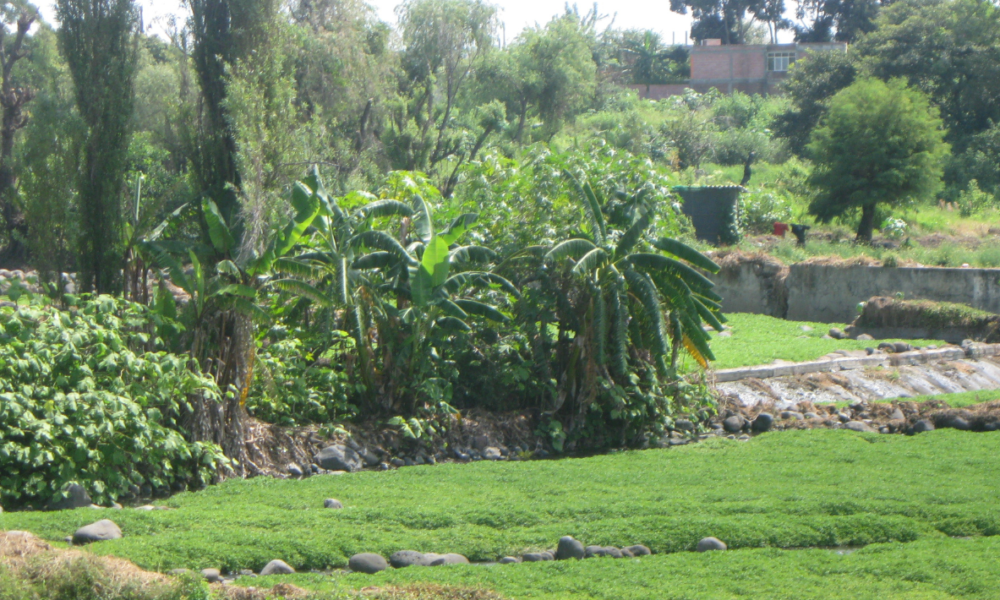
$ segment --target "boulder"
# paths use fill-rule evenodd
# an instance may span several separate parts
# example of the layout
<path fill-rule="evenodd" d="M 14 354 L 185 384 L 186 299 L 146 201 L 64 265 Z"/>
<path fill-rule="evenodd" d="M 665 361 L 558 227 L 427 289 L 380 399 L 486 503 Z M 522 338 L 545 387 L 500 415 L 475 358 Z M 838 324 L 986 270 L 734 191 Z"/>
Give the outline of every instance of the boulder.
<path fill-rule="evenodd" d="M 527 553 L 522 556 L 523 562 L 540 562 L 548 560 L 545 555 L 545 553 L 537 552 Z"/>
<path fill-rule="evenodd" d="M 697 544 L 696 551 L 701 552 L 720 550 L 727 550 L 727 545 L 720 540 L 714 537 L 707 537 L 700 540 Z"/>
<path fill-rule="evenodd" d="M 89 495 L 81 485 L 73 483 L 69 485 L 65 491 L 66 497 L 49 505 L 49 510 L 63 510 L 88 507 L 92 505 L 93 503 Z"/>
<path fill-rule="evenodd" d="M 362 461 L 359 455 L 353 450 L 343 445 L 338 444 L 323 449 L 315 455 L 314 460 L 321 468 L 328 470 L 339 470 L 353 472 L 360 470 L 362 467 Z"/>
<path fill-rule="evenodd" d="M 947 415 L 944 417 L 937 420 L 936 425 L 941 428 L 952 428 L 960 430 L 969 430 L 971 427 L 968 421 L 963 417 L 955 415 Z"/>
<path fill-rule="evenodd" d="M 905 416 L 903 412 L 897 407 L 891 414 L 889 418 L 890 420 L 897 421 L 905 420 Z"/>
<path fill-rule="evenodd" d="M 496 461 L 501 459 L 502 455 L 501 451 L 497 447 L 486 447 L 483 451 L 483 457 L 484 459 Z"/>
<path fill-rule="evenodd" d="M 619 549 L 621 554 L 623 558 L 634 558 L 634 554 L 627 548 L 623 547 L 623 548 Z"/>
<path fill-rule="evenodd" d="M 687 419 L 679 419 L 675 421 L 675 428 L 678 430 L 688 431 L 692 431 L 696 428 L 693 422 Z"/>
<path fill-rule="evenodd" d="M 636 557 L 643 556 L 647 556 L 652 554 L 650 549 L 644 545 L 639 544 L 627 547 L 627 549 L 632 555 Z"/>
<path fill-rule="evenodd" d="M 838 328 L 831 328 L 828 333 L 829 336 L 834 339 L 841 340 L 848 338 L 848 335 L 842 330 Z"/>
<path fill-rule="evenodd" d="M 352 571 L 370 574 L 374 574 L 386 569 L 390 566 L 385 559 L 380 555 L 372 553 L 361 553 L 353 555 L 349 560 L 349 567 Z"/>
<path fill-rule="evenodd" d="M 430 562 L 429 566 L 436 566 L 458 564 L 469 564 L 469 560 L 463 555 L 453 553 L 449 553 L 441 556 Z"/>
<path fill-rule="evenodd" d="M 290 476 L 297 477 L 301 477 L 304 473 L 302 469 L 297 464 L 293 462 L 288 464 L 286 468 Z"/>
<path fill-rule="evenodd" d="M 390 556 L 389 562 L 393 568 L 403 568 L 411 566 L 425 566 L 424 561 L 425 555 L 419 552 L 410 550 L 405 550 L 401 551 L 397 551 Z"/>
<path fill-rule="evenodd" d="M 104 519 L 79 529 L 75 532 L 72 538 L 73 545 L 80 545 L 95 542 L 122 538 L 123 534 L 118 526 L 110 520 Z"/>
<path fill-rule="evenodd" d="M 324 501 L 324 508 L 331 509 L 342 509 L 343 505 L 338 499 L 329 498 Z"/>
<path fill-rule="evenodd" d="M 378 454 L 366 448 L 362 448 L 359 453 L 359 455 L 362 459 L 364 463 L 368 467 L 372 468 L 378 466 L 380 462 L 380 458 Z"/>
<path fill-rule="evenodd" d="M 507 556 L 499 560 L 499 564 L 512 564 L 521 562 L 520 560 L 514 557 Z"/>
<path fill-rule="evenodd" d="M 743 417 L 739 415 L 733 415 L 723 420 L 723 428 L 730 433 L 737 433 L 741 431 L 744 423 Z"/>
<path fill-rule="evenodd" d="M 559 540 L 555 556 L 556 560 L 577 559 L 583 559 L 585 552 L 585 548 L 582 543 L 570 536 L 564 536 Z"/>
<path fill-rule="evenodd" d="M 751 430 L 756 433 L 762 433 L 767 431 L 771 428 L 774 419 L 773 416 L 768 413 L 760 413 L 754 420 L 751 426 Z"/>
<path fill-rule="evenodd" d="M 205 580 L 211 583 L 217 583 L 222 580 L 221 573 L 218 569 L 209 568 L 201 570 L 201 574 Z"/>
<path fill-rule="evenodd" d="M 261 570 L 260 574 L 261 576 L 276 575 L 295 574 L 295 570 L 282 560 L 275 559 L 270 562 Z"/>
<path fill-rule="evenodd" d="M 874 432 L 875 430 L 870 426 L 868 424 L 861 421 L 850 421 L 844 424 L 844 428 L 854 431 L 859 432 Z"/>
<path fill-rule="evenodd" d="M 799 420 L 799 421 L 804 420 L 803 414 L 797 411 L 786 410 L 781 412 L 780 415 L 782 419 L 786 419 Z"/>
<path fill-rule="evenodd" d="M 604 547 L 593 545 L 585 547 L 585 558 L 608 556 L 615 558 L 622 558 L 623 555 L 620 549 L 613 547 Z"/>
<path fill-rule="evenodd" d="M 861 341 L 873 341 L 874 337 L 869 334 L 860 334 L 854 339 Z"/>

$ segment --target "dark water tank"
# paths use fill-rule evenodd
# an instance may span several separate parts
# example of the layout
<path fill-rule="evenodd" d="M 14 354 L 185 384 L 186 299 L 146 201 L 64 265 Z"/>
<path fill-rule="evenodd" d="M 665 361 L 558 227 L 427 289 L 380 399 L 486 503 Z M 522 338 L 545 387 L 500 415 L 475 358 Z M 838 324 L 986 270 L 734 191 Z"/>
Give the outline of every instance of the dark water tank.
<path fill-rule="evenodd" d="M 682 210 L 693 222 L 697 239 L 716 245 L 721 244 L 733 244 L 739 242 L 738 219 L 738 201 L 740 193 L 745 189 L 740 186 L 733 185 L 729 186 L 676 186 L 672 190 L 683 199 Z"/>

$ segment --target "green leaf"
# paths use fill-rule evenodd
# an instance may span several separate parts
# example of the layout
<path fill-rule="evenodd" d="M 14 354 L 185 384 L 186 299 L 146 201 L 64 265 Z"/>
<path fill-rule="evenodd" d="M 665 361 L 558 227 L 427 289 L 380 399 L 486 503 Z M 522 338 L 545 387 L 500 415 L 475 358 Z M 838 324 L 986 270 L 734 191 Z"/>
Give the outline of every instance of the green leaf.
<path fill-rule="evenodd" d="M 202 202 L 202 210 L 208 229 L 210 239 L 216 252 L 222 255 L 228 255 L 231 250 L 235 247 L 235 241 L 228 227 L 215 202 L 206 197 Z"/>
<path fill-rule="evenodd" d="M 425 248 L 421 261 L 421 268 L 431 276 L 431 283 L 432 287 L 437 287 L 445 283 L 448 277 L 450 267 L 448 245 L 440 236 L 435 236 Z"/>
<path fill-rule="evenodd" d="M 461 299 L 453 301 L 466 313 L 486 318 L 495 321 L 503 323 L 510 321 L 508 317 L 494 307 L 477 301 L 465 299 Z"/>
<path fill-rule="evenodd" d="M 596 248 L 595 244 L 588 240 L 580 238 L 576 238 L 563 241 L 552 248 L 545 256 L 545 260 L 558 260 L 564 258 L 571 258 L 576 259 Z"/>
<path fill-rule="evenodd" d="M 648 229 L 651 222 L 651 213 L 644 210 L 642 215 L 621 237 L 615 249 L 615 256 L 620 259 L 628 254 L 639 240 L 644 232 Z"/>
<path fill-rule="evenodd" d="M 458 263 L 475 262 L 480 263 L 492 261 L 497 256 L 495 252 L 488 248 L 480 246 L 461 246 L 450 251 L 449 256 L 449 261 L 453 264 Z"/>
<path fill-rule="evenodd" d="M 311 300 L 322 306 L 328 306 L 330 303 L 329 299 L 318 289 L 302 281 L 295 279 L 278 279 L 270 282 L 270 285 L 282 290 Z"/>
<path fill-rule="evenodd" d="M 360 208 L 359 211 L 365 218 L 377 218 L 391 216 L 398 216 L 409 217 L 414 214 L 414 209 L 406 204 L 397 200 L 386 199 L 373 202 Z"/>
<path fill-rule="evenodd" d="M 430 206 L 426 202 L 420 195 L 413 195 L 414 214 L 412 224 L 420 239 L 425 244 L 429 244 L 434 235 L 434 232 Z"/>
<path fill-rule="evenodd" d="M 572 270 L 574 274 L 585 274 L 593 271 L 603 265 L 607 259 L 607 254 L 602 248 L 595 248 L 581 257 Z"/>
<path fill-rule="evenodd" d="M 449 246 L 458 240 L 478 218 L 478 214 L 474 213 L 467 213 L 461 215 L 454 220 L 445 231 L 439 235 Z"/>
<path fill-rule="evenodd" d="M 718 273 L 720 269 L 719 265 L 700 252 L 676 240 L 669 238 L 661 238 L 653 242 L 653 246 L 660 250 L 667 252 L 677 257 L 711 273 Z"/>
<path fill-rule="evenodd" d="M 699 272 L 686 264 L 671 258 L 661 255 L 645 253 L 636 253 L 627 257 L 627 261 L 639 268 L 661 271 L 671 271 L 686 282 L 697 287 L 711 289 L 715 284 Z"/>
<path fill-rule="evenodd" d="M 447 330 L 467 332 L 471 331 L 471 329 L 463 320 L 453 317 L 448 316 L 437 319 L 435 323 L 438 327 Z"/>

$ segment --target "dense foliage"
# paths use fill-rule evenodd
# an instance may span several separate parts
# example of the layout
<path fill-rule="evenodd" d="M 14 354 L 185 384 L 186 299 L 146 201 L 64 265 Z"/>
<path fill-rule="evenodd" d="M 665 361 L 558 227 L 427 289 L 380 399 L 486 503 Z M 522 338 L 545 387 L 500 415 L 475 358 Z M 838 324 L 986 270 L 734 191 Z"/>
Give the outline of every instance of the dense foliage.
<path fill-rule="evenodd" d="M 105 296 L 77 301 L 69 310 L 61 310 L 39 298 L 17 309 L 3 308 L 0 317 L 0 491 L 1 501 L 42 505 L 60 497 L 69 483 L 82 483 L 97 503 L 127 496 L 201 486 L 211 481 L 225 460 L 217 448 L 184 440 L 181 425 L 191 395 L 217 397 L 219 393 L 212 380 L 189 370 L 186 357 L 166 352 L 147 308 Z"/>

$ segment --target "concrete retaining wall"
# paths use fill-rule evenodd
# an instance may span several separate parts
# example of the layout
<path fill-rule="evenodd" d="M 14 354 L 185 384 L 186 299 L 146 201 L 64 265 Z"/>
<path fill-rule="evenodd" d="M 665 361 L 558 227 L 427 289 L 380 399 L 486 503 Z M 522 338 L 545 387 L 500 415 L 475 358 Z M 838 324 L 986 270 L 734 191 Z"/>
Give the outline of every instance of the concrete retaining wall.
<path fill-rule="evenodd" d="M 891 296 L 901 292 L 907 300 L 921 299 L 964 304 L 1000 315 L 1000 269 L 843 266 L 812 264 L 797 264 L 787 267 L 787 275 L 773 272 L 779 267 L 763 267 L 760 259 L 736 262 L 725 266 L 721 273 L 712 277 L 723 300 L 723 312 L 743 312 L 763 314 L 795 320 L 829 323 L 850 323 L 857 315 L 856 305 L 875 296 Z"/>

